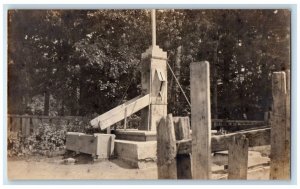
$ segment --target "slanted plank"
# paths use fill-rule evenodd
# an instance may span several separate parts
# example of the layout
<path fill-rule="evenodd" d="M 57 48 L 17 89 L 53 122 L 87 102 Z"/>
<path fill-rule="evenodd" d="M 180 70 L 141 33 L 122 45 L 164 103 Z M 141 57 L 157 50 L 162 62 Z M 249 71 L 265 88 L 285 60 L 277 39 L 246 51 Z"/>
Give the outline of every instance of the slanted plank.
<path fill-rule="evenodd" d="M 90 124 L 95 128 L 96 128 L 100 127 L 102 130 L 120 121 L 133 114 L 149 105 L 149 94 L 146 95 L 137 97 L 103 114 L 90 121 Z M 125 114 L 125 110 L 126 112 L 126 117 Z"/>
<path fill-rule="evenodd" d="M 248 150 L 249 142 L 245 135 L 237 135 L 235 136 L 234 136 L 232 141 L 229 145 L 228 156 L 228 179 L 247 179 L 248 161 Z"/>
<path fill-rule="evenodd" d="M 168 114 L 167 119 L 163 118 L 162 118 L 157 128 L 157 156 L 158 178 L 160 179 L 177 179 L 176 157 L 176 143 L 174 127 L 172 118 L 172 114 Z"/>
<path fill-rule="evenodd" d="M 191 115 L 192 137 L 192 155 L 193 179 L 210 179 L 211 175 L 211 130 L 210 93 L 210 87 L 209 64 L 206 60 L 203 62 L 195 62 L 190 65 L 190 72 L 191 101 Z"/>

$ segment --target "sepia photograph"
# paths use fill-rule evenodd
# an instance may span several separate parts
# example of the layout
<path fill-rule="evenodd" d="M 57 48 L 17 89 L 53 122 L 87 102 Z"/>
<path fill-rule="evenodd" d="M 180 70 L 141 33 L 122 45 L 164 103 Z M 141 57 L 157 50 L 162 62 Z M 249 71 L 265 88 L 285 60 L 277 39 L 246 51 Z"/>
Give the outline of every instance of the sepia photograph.
<path fill-rule="evenodd" d="M 193 180 L 240 180 L 246 183 L 250 180 L 291 180 L 291 36 L 291 9 L 227 9 L 8 9 L 7 14 L 7 135 L 7 176 L 9 181 L 32 180 L 152 180 L 178 179 Z"/>

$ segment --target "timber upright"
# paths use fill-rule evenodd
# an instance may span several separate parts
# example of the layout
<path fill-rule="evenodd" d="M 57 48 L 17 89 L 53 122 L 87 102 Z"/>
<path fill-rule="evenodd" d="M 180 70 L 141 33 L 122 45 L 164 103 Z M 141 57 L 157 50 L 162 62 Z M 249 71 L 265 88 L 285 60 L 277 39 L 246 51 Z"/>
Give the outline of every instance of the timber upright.
<path fill-rule="evenodd" d="M 166 64 L 167 58 L 167 53 L 165 52 L 156 45 L 156 39 L 155 10 L 152 10 L 151 14 L 152 20 L 152 46 L 148 49 L 142 55 L 141 81 L 143 94 L 150 94 L 150 105 L 148 109 L 142 110 L 142 120 L 141 129 L 144 130 L 150 130 L 154 131 L 162 118 L 166 118 L 167 114 L 167 62 Z M 144 127 L 147 126 L 147 128 Z"/>

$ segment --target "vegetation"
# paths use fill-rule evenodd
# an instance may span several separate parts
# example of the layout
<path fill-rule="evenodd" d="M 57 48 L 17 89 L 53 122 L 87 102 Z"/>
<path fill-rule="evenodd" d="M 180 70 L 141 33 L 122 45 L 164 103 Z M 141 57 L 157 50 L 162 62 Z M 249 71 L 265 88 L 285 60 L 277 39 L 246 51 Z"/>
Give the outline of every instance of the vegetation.
<path fill-rule="evenodd" d="M 128 100 L 140 94 L 140 78 L 138 66 L 141 55 L 151 44 L 150 12 L 146 10 L 10 10 L 8 17 L 8 109 L 11 114 L 75 115 L 86 116 L 103 113 L 119 104 L 123 100 Z M 189 64 L 194 61 L 208 60 L 211 65 L 212 114 L 214 118 L 241 119 L 261 119 L 264 111 L 268 111 L 271 103 L 271 73 L 278 70 L 290 69 L 290 11 L 286 10 L 157 10 L 157 44 L 168 53 L 168 61 L 183 87 L 187 95 L 189 95 Z M 168 111 L 174 115 L 189 115 L 190 109 L 174 80 L 169 73 L 168 106 Z"/>

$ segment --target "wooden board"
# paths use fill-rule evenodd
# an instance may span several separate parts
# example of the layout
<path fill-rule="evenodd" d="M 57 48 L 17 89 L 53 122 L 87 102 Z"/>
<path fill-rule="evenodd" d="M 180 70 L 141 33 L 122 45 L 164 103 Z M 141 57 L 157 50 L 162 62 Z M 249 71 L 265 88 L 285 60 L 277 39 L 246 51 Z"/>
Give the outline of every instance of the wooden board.
<path fill-rule="evenodd" d="M 249 142 L 245 135 L 238 135 L 234 136 L 232 141 L 229 145 L 228 156 L 228 179 L 242 179 L 247 180 L 248 160 L 248 150 Z"/>
<path fill-rule="evenodd" d="M 95 128 L 96 128 L 100 127 L 102 130 L 118 122 L 142 109 L 149 105 L 149 94 L 146 95 L 137 97 L 103 114 L 90 121 L 90 124 Z"/>
<path fill-rule="evenodd" d="M 259 129 L 234 133 L 223 135 L 216 136 L 212 136 L 211 141 L 211 151 L 214 152 L 228 150 L 228 145 L 234 136 L 241 134 L 245 135 L 248 138 L 249 142 L 249 147 L 260 146 L 266 145 L 270 145 L 270 128 L 262 128 L 264 129 Z M 191 139 L 189 139 L 185 140 L 177 141 L 177 154 L 184 154 L 191 153 L 192 151 L 192 144 Z"/>
<path fill-rule="evenodd" d="M 211 130 L 210 93 L 210 86 L 209 63 L 206 61 L 202 62 L 195 62 L 191 64 L 190 70 L 191 104 L 191 116 L 192 138 L 192 171 L 193 179 L 210 179 L 211 175 Z"/>
<path fill-rule="evenodd" d="M 22 136 L 29 136 L 30 134 L 30 118 L 22 118 Z"/>

